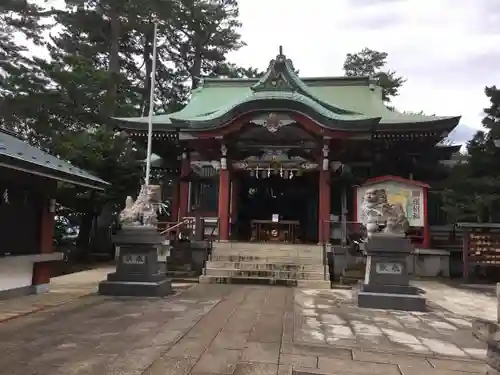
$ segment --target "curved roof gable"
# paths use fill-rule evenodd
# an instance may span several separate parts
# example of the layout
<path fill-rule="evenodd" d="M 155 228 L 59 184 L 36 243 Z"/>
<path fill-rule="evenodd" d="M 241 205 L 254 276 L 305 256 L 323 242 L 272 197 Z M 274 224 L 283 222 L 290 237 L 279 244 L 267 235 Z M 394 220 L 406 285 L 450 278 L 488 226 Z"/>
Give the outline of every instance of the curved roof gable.
<path fill-rule="evenodd" d="M 224 126 L 236 117 L 250 111 L 271 111 L 290 110 L 304 113 L 326 128 L 348 131 L 362 131 L 368 129 L 381 132 L 390 131 L 435 131 L 450 132 L 458 123 L 461 117 L 437 116 L 403 113 L 388 109 L 382 99 L 381 87 L 377 86 L 369 77 L 330 77 L 300 78 L 295 71 L 292 61 L 285 56 L 280 48 L 278 55 L 270 61 L 267 71 L 260 79 L 242 79 L 208 78 L 196 89 L 192 91 L 192 96 L 188 104 L 180 111 L 168 114 L 153 116 L 153 131 L 171 131 L 175 128 L 188 131 L 209 130 Z M 146 117 L 116 119 L 129 124 L 121 124 L 120 128 L 128 129 L 145 130 L 148 121 Z"/>
<path fill-rule="evenodd" d="M 268 69 L 261 79 L 250 88 L 254 92 L 279 91 L 286 91 L 297 92 L 306 97 L 314 101 L 323 107 L 334 113 L 345 115 L 361 115 L 361 113 L 348 110 L 333 105 L 322 100 L 311 92 L 306 84 L 299 78 L 294 69 L 293 62 L 284 55 L 281 46 L 277 58 L 270 61 Z"/>

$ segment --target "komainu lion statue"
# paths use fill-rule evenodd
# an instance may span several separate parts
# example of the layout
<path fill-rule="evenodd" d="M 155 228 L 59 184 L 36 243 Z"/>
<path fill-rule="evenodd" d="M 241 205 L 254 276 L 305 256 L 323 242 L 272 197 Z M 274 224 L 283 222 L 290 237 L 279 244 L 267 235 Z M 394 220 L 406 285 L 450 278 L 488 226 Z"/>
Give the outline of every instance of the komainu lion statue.
<path fill-rule="evenodd" d="M 405 233 L 409 226 L 409 223 L 401 204 L 392 204 L 388 201 L 386 189 L 368 189 L 365 193 L 361 209 L 361 223 L 365 226 L 368 238 L 374 233 L 380 232 L 382 227 L 384 233 L 397 235 L 401 235 Z"/>
<path fill-rule="evenodd" d="M 158 202 L 158 195 L 161 187 L 157 185 L 143 185 L 135 203 L 131 196 L 126 197 L 125 207 L 120 214 L 119 218 L 122 224 L 136 224 L 151 225 L 156 223 L 156 206 Z"/>

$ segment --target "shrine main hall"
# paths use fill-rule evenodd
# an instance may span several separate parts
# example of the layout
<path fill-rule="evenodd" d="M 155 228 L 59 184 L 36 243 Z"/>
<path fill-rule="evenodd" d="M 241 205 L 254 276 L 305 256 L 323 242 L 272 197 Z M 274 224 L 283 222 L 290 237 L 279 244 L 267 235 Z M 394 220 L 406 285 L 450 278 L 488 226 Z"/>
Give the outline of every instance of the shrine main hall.
<path fill-rule="evenodd" d="M 419 164 L 428 157 L 447 159 L 457 147 L 437 145 L 458 125 L 460 116 L 430 116 L 402 113 L 388 108 L 382 99 L 382 88 L 374 77 L 332 77 L 302 78 L 298 76 L 291 61 L 280 50 L 279 54 L 270 61 L 268 69 L 260 79 L 206 78 L 193 90 L 188 104 L 181 111 L 153 116 L 153 153 L 158 160 L 153 160 L 153 165 L 163 170 L 164 199 L 171 202 L 171 221 L 176 222 L 185 218 L 199 216 L 217 223 L 217 236 L 220 241 L 270 241 L 310 243 L 322 243 L 334 236 L 333 223 L 358 222 L 359 198 L 354 181 L 372 181 L 379 179 L 412 185 L 412 181 L 430 178 L 428 174 L 419 173 Z M 118 118 L 119 127 L 137 141 L 147 140 L 148 117 Z M 427 196 L 424 191 L 423 201 L 414 203 L 413 229 L 421 232 L 422 248 L 428 246 Z M 416 188 L 425 188 L 430 181 L 415 182 Z"/>

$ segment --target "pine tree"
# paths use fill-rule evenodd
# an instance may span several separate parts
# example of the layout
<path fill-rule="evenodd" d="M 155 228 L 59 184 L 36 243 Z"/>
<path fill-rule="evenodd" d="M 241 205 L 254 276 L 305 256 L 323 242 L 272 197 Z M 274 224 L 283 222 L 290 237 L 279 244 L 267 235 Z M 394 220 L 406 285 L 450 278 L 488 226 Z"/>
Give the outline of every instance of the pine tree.
<path fill-rule="evenodd" d="M 388 54 L 385 52 L 381 52 L 367 48 L 365 48 L 357 53 L 348 53 L 343 66 L 346 76 L 368 76 L 377 79 L 382 89 L 383 100 L 386 102 L 390 102 L 392 97 L 399 95 L 399 89 L 407 79 L 397 75 L 395 71 L 386 69 L 387 59 Z"/>
<path fill-rule="evenodd" d="M 243 46 L 238 29 L 241 25 L 238 19 L 239 13 L 237 0 L 200 0 L 196 1 L 188 0 L 181 0 L 175 3 L 172 22 L 166 25 L 166 38 L 168 46 L 166 52 L 177 68 L 178 72 L 191 82 L 191 88 L 196 88 L 203 76 L 209 76 L 221 66 L 226 63 L 226 54 Z"/>
<path fill-rule="evenodd" d="M 9 10 L 0 17 L 0 27 L 4 34 L 0 36 L 2 83 L 0 95 L 0 123 L 22 132 L 30 142 L 97 175 L 113 185 L 103 194 L 91 194 L 87 191 L 68 186 L 61 186 L 58 198 L 60 202 L 73 208 L 84 217 L 78 242 L 85 247 L 89 242 L 90 223 L 103 207 L 118 209 L 127 194 L 134 195 L 142 175 L 141 165 L 136 161 L 144 159 L 143 145 L 135 145 L 128 139 L 115 134 L 112 117 L 142 116 L 149 110 L 149 86 L 152 67 L 153 15 L 158 18 L 158 55 L 156 75 L 155 112 L 168 112 L 179 109 L 187 100 L 190 87 L 196 87 L 200 75 L 243 76 L 257 76 L 257 70 L 240 68 L 226 61 L 225 54 L 243 45 L 237 30 L 239 26 L 237 1 L 180 0 L 175 2 L 159 0 L 67 0 L 65 9 L 47 10 L 26 5 L 25 0 L 8 0 Z M 46 43 L 50 58 L 46 60 L 34 57 L 29 59 L 22 55 L 24 51 L 10 36 L 20 30 L 33 43 Z M 50 15 L 61 30 L 52 35 L 49 43 L 40 38 L 44 20 Z"/>
<path fill-rule="evenodd" d="M 445 205 L 444 210 L 450 214 L 454 220 L 467 220 L 483 222 L 500 220 L 498 212 L 500 205 L 500 177 L 497 172 L 500 164 L 500 148 L 496 147 L 494 141 L 500 138 L 500 91 L 495 87 L 485 87 L 485 93 L 490 101 L 490 107 L 483 110 L 486 115 L 482 122 L 484 127 L 490 131 L 478 131 L 467 145 L 467 158 L 466 163 L 461 163 L 455 167 L 447 184 L 448 188 L 443 195 Z"/>

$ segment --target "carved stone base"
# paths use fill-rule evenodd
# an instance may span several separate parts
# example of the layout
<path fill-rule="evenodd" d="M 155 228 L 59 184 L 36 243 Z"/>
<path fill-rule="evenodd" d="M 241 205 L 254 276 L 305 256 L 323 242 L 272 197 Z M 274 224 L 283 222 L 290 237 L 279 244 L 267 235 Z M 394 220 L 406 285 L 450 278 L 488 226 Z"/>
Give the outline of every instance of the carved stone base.
<path fill-rule="evenodd" d="M 162 297 L 170 295 L 173 293 L 172 285 L 170 280 L 165 279 L 155 282 L 141 282 L 119 281 L 103 281 L 99 283 L 99 294 L 102 295 L 114 296 L 149 297 Z"/>
<path fill-rule="evenodd" d="M 166 278 L 165 271 L 165 265 L 166 257 L 163 253 L 166 245 L 163 244 L 164 238 L 157 232 L 155 227 L 151 226 L 147 226 L 125 225 L 123 228 L 113 239 L 119 250 L 116 272 L 109 274 L 106 280 L 99 283 L 99 295 L 127 296 L 162 297 L 173 293 L 170 280 Z"/>
<path fill-rule="evenodd" d="M 365 308 L 384 309 L 422 312 L 426 311 L 426 299 L 418 295 L 387 293 L 359 292 L 357 298 L 357 302 L 359 307 Z"/>
<path fill-rule="evenodd" d="M 481 319 L 476 319 L 473 323 L 473 335 L 481 341 L 486 343 L 487 347 L 487 353 L 486 362 L 491 368 L 487 373 L 487 375 L 500 375 L 500 325 L 493 322 Z"/>
<path fill-rule="evenodd" d="M 360 290 L 357 296 L 357 302 L 359 307 L 383 309 L 389 309 L 409 311 L 426 311 L 426 299 L 418 294 L 418 289 L 409 285 L 409 276 L 407 268 L 406 259 L 413 249 L 410 241 L 404 237 L 384 234 L 376 234 L 369 238 L 365 245 L 367 256 L 364 284 L 360 286 Z"/>

